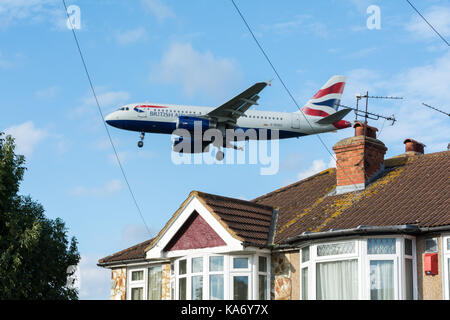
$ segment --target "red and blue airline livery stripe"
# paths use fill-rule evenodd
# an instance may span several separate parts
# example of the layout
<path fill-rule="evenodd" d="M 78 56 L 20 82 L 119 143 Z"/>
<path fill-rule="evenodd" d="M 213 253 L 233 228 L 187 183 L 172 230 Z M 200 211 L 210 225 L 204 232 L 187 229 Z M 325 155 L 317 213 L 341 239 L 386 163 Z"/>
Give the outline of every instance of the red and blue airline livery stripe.
<path fill-rule="evenodd" d="M 135 106 L 133 109 L 138 112 L 144 112 L 144 111 L 140 109 L 142 108 L 156 108 L 163 109 L 168 107 L 162 106 L 146 105 L 137 105 L 139 106 Z"/>
<path fill-rule="evenodd" d="M 313 99 L 318 99 L 324 96 L 331 94 L 342 94 L 344 89 L 345 83 L 346 82 L 339 82 L 327 88 L 319 90 L 312 98 Z"/>

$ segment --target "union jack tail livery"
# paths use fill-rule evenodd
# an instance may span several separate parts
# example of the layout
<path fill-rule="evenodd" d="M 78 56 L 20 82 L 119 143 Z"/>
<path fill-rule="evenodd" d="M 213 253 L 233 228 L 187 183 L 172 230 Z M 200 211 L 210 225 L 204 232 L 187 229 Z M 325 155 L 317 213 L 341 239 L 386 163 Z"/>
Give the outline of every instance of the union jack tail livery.
<path fill-rule="evenodd" d="M 329 116 L 337 112 L 344 89 L 346 80 L 346 76 L 332 76 L 326 83 L 307 103 L 302 109 L 302 110 L 305 115 L 324 118 Z"/>

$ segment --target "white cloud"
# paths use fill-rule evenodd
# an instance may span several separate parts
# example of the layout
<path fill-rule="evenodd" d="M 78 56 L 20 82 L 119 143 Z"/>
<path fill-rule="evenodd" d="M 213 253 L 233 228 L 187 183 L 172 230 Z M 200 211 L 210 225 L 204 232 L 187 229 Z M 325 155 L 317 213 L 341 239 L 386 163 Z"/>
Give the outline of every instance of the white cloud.
<path fill-rule="evenodd" d="M 242 77 L 242 73 L 238 70 L 234 61 L 226 58 L 217 58 L 210 52 L 200 52 L 193 49 L 190 43 L 173 43 L 168 50 L 163 56 L 161 61 L 157 67 L 152 71 L 151 80 L 171 84 L 178 84 L 182 86 L 184 93 L 188 96 L 193 96 L 197 93 L 223 98 L 230 86 L 235 87 Z"/>
<path fill-rule="evenodd" d="M 318 160 L 313 160 L 313 161 L 310 167 L 306 170 L 299 173 L 297 177 L 300 180 L 307 178 L 326 169 L 327 169 L 327 167 L 325 163 L 322 159 L 316 159 Z"/>
<path fill-rule="evenodd" d="M 142 27 L 130 30 L 121 32 L 118 32 L 115 37 L 118 44 L 123 45 L 128 45 L 136 42 L 144 38 L 146 34 L 146 29 Z"/>
<path fill-rule="evenodd" d="M 381 138 L 393 152 L 397 154 L 403 150 L 403 141 L 406 137 L 415 139 L 426 144 L 425 152 L 433 152 L 445 150 L 450 136 L 450 127 L 446 116 L 422 106 L 422 102 L 438 107 L 448 111 L 448 102 L 450 98 L 450 92 L 447 87 L 450 82 L 450 52 L 422 66 L 414 67 L 397 74 L 390 76 L 376 71 L 365 69 L 352 70 L 348 74 L 348 84 L 344 96 L 348 104 L 354 105 L 354 93 L 368 90 L 371 95 L 389 95 L 405 97 L 401 100 L 374 100 L 370 100 L 369 111 L 376 113 L 387 115 L 395 114 L 397 121 L 394 126 L 390 126 L 387 122 L 383 124 L 383 119 L 376 121 L 368 120 L 370 124 L 381 130 Z"/>
<path fill-rule="evenodd" d="M 109 269 L 105 269 L 97 266 L 97 262 L 99 257 L 90 256 L 86 255 L 81 255 L 80 263 L 78 265 L 80 277 L 79 282 L 80 285 L 79 290 L 79 299 L 84 300 L 110 300 L 110 284 L 111 274 Z"/>
<path fill-rule="evenodd" d="M 43 129 L 35 128 L 33 121 L 28 121 L 19 125 L 8 127 L 10 128 L 5 129 L 5 133 L 14 137 L 16 145 L 16 154 L 22 154 L 26 156 L 30 156 L 33 152 L 36 146 L 44 139 L 48 136 L 47 130 Z"/>
<path fill-rule="evenodd" d="M 438 32 L 444 37 L 450 37 L 450 7 L 446 6 L 432 6 L 422 14 Z M 438 36 L 423 19 L 414 12 L 409 22 L 405 25 L 405 29 L 410 32 L 411 32 L 414 37 L 418 37 L 422 39 L 435 39 L 441 41 Z"/>
<path fill-rule="evenodd" d="M 129 247 L 150 239 L 155 236 L 155 232 L 151 230 L 150 229 L 151 234 L 150 235 L 147 229 L 144 225 L 128 224 L 123 227 L 122 232 L 122 246 L 125 247 Z"/>
<path fill-rule="evenodd" d="M 0 27 L 6 27 L 16 23 L 27 24 L 39 23 L 43 22 L 46 23 L 50 23 L 59 28 L 63 25 L 65 26 L 65 14 L 63 10 L 61 10 L 61 2 L 58 0 L 0 0 Z"/>
<path fill-rule="evenodd" d="M 123 185 L 120 179 L 114 179 L 107 182 L 101 187 L 87 187 L 79 186 L 69 190 L 69 194 L 73 196 L 95 196 L 93 197 L 107 196 L 118 192 L 123 189 Z"/>
<path fill-rule="evenodd" d="M 147 10 L 157 18 L 157 20 L 161 22 L 167 19 L 171 18 L 175 18 L 175 14 L 171 8 L 165 4 L 164 3 L 163 1 L 159 0 L 141 0 L 142 3 Z"/>

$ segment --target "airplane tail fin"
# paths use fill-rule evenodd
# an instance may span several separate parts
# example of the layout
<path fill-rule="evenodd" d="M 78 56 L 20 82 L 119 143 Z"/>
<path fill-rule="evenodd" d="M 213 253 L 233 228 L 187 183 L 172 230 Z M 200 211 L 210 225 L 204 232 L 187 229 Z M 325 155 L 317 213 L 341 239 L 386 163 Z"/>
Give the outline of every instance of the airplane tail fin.
<path fill-rule="evenodd" d="M 337 75 L 330 78 L 322 88 L 307 102 L 305 106 L 301 109 L 304 114 L 315 117 L 318 117 L 318 121 L 336 113 L 341 100 L 346 81 L 346 77 Z M 333 120 L 330 117 L 329 121 Z M 343 118 L 343 116 L 339 119 L 337 121 Z"/>

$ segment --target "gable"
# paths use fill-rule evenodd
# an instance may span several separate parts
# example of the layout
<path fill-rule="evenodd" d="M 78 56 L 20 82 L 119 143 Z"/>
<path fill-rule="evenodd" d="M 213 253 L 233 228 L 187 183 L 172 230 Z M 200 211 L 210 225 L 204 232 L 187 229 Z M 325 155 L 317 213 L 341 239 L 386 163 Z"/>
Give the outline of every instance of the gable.
<path fill-rule="evenodd" d="M 195 249 L 216 247 L 221 246 L 226 246 L 225 242 L 203 218 L 195 210 L 168 243 L 163 250 L 168 251 Z"/>

